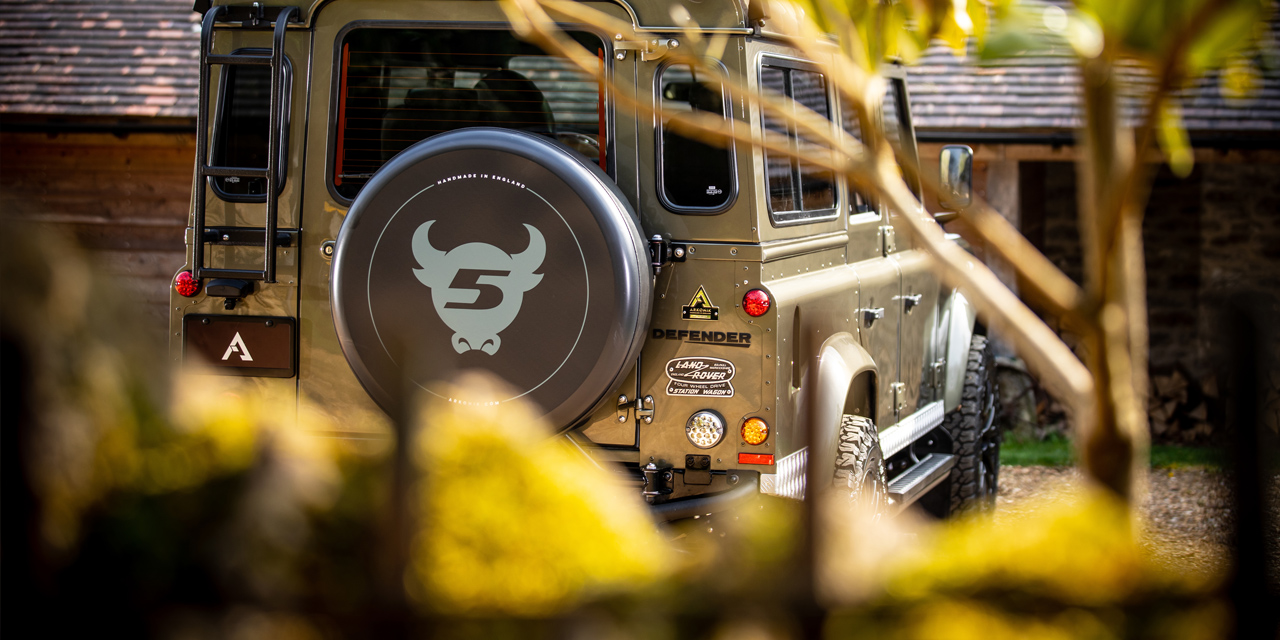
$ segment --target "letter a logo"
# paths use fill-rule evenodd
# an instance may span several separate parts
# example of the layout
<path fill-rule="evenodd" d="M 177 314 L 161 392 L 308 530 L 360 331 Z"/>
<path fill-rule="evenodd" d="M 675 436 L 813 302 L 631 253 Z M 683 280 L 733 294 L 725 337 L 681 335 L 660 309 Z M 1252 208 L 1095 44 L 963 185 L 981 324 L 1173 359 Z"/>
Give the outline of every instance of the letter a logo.
<path fill-rule="evenodd" d="M 254 361 L 248 349 L 239 332 L 237 332 L 228 347 L 222 358 L 223 361 L 228 360 L 232 354 L 239 354 L 242 361 Z"/>

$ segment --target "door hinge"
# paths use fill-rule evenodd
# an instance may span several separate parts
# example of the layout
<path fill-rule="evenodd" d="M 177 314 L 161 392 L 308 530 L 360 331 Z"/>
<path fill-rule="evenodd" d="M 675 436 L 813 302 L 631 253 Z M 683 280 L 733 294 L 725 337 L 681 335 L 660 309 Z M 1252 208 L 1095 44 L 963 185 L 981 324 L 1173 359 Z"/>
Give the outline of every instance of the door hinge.
<path fill-rule="evenodd" d="M 652 61 L 660 59 L 681 45 L 676 38 L 652 38 L 645 40 L 626 40 L 621 33 L 614 35 L 613 47 L 616 60 L 625 60 L 627 51 L 633 50 L 638 52 L 642 61 Z"/>
<path fill-rule="evenodd" d="M 893 226 L 885 225 L 878 228 L 881 244 L 882 252 L 885 256 L 896 251 L 896 234 Z"/>
<path fill-rule="evenodd" d="M 653 396 L 647 395 L 642 398 L 630 399 L 625 395 L 620 395 L 618 401 L 617 407 L 618 415 L 618 422 L 625 422 L 631 410 L 635 410 L 635 419 L 642 420 L 647 424 L 652 424 L 655 413 L 655 402 Z"/>
<path fill-rule="evenodd" d="M 661 236 L 655 234 L 650 238 L 649 249 L 654 276 L 660 274 L 662 267 L 669 263 L 676 262 L 684 262 L 686 258 L 686 245 L 682 243 L 673 243 L 668 241 Z"/>
<path fill-rule="evenodd" d="M 893 406 L 895 411 L 900 413 L 905 408 L 906 402 L 906 385 L 902 382 L 895 382 L 891 384 Z"/>
<path fill-rule="evenodd" d="M 943 387 L 945 380 L 945 371 L 946 359 L 943 358 L 936 361 L 931 364 L 930 379 L 931 386 L 936 389 Z"/>

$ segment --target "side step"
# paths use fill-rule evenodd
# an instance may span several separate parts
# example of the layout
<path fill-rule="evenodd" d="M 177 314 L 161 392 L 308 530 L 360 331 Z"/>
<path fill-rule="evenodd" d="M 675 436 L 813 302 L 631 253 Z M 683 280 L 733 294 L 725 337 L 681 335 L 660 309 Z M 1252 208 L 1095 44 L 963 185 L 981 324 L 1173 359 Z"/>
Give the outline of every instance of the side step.
<path fill-rule="evenodd" d="M 935 453 L 929 455 L 893 480 L 888 487 L 887 492 L 894 503 L 900 509 L 909 505 L 947 478 L 950 471 L 956 464 L 956 455 Z"/>

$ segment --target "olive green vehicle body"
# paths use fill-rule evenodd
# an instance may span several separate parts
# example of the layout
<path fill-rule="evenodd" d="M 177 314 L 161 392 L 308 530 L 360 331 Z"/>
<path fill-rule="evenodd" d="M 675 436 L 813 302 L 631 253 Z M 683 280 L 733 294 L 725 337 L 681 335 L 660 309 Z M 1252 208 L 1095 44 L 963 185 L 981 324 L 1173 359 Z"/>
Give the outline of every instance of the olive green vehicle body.
<path fill-rule="evenodd" d="M 834 214 L 794 224 L 775 224 L 770 213 L 762 149 L 735 144 L 736 195 L 722 212 L 700 215 L 670 211 L 657 196 L 657 147 L 651 102 L 638 109 L 621 106 L 606 94 L 611 176 L 638 216 L 646 239 L 655 235 L 688 248 L 685 260 L 664 265 L 654 277 L 651 321 L 638 362 L 616 390 L 579 424 L 555 425 L 597 460 L 682 471 L 687 454 L 709 455 L 715 482 L 685 493 L 724 491 L 729 473 L 776 475 L 779 461 L 803 448 L 809 440 L 801 427 L 807 419 L 819 429 L 810 463 L 832 469 L 836 435 L 843 413 L 871 417 L 882 431 L 936 402 L 949 411 L 956 406 L 975 315 L 964 299 L 941 284 L 929 261 L 905 233 L 894 234 L 895 211 L 852 212 L 853 192 L 839 179 Z M 299 7 L 300 21 L 287 28 L 284 50 L 293 78 L 288 90 L 283 184 L 278 197 L 278 228 L 298 230 L 295 243 L 276 249 L 277 283 L 261 283 L 230 311 L 217 296 L 171 297 L 171 355 L 176 363 L 184 358 L 184 317 L 195 314 L 296 318 L 296 375 L 289 377 L 237 377 L 234 382 L 288 401 L 312 403 L 332 415 L 342 437 L 381 437 L 390 432 L 390 419 L 368 395 L 346 361 L 334 324 L 330 293 L 331 251 L 351 203 L 333 190 L 337 47 L 342 33 L 354 24 L 402 24 L 415 27 L 503 28 L 505 17 L 495 1 L 326 0 Z M 729 37 L 720 62 L 730 78 L 758 88 L 761 59 L 794 60 L 803 57 L 780 38 L 747 23 L 745 3 L 721 1 L 683 4 L 703 29 Z M 678 357 L 731 358 L 736 368 L 731 398 L 668 396 L 664 364 Z M 644 39 L 634 33 L 600 34 L 611 79 L 646 101 L 655 100 L 657 74 L 666 61 L 613 46 Z M 584 3 L 643 30 L 681 38 L 681 30 L 670 26 L 669 2 L 629 1 Z M 206 190 L 206 227 L 261 227 L 264 214 L 262 202 L 233 202 L 219 197 L 208 181 L 198 179 L 193 188 Z M 726 437 L 711 449 L 694 448 L 684 430 L 690 415 L 706 408 L 724 416 Z M 229 268 L 262 269 L 262 246 L 205 245 L 205 265 Z M 271 30 L 220 29 L 213 46 L 218 53 L 271 46 Z M 681 312 L 701 287 L 720 312 L 717 322 L 685 320 Z M 731 104 L 732 126 L 739 131 L 762 133 L 762 115 L 740 100 Z M 744 419 L 763 417 L 771 433 L 761 445 L 748 445 L 738 433 Z M 743 295 L 754 288 L 768 292 L 773 308 L 758 318 L 742 309 Z M 700 340 L 703 331 L 749 335 L 749 347 Z M 221 74 L 212 73 L 209 114 L 216 114 Z M 653 397 L 651 423 L 636 411 L 635 398 Z M 776 464 L 742 464 L 739 454 L 769 454 Z M 914 153 L 914 136 L 907 118 L 901 140 L 908 153 Z M 198 234 L 187 228 L 188 270 Z M 827 86 L 835 128 L 840 102 Z"/>

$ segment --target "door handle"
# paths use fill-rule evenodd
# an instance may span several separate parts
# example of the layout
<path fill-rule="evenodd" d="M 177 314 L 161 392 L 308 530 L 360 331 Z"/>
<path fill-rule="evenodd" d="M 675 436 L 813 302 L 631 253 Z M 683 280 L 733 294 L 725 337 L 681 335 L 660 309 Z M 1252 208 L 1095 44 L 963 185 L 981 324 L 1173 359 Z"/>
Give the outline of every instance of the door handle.
<path fill-rule="evenodd" d="M 901 296 L 904 306 L 905 313 L 910 314 L 913 309 L 921 303 L 922 299 L 922 294 L 913 294 L 909 295 Z"/>
<path fill-rule="evenodd" d="M 883 308 L 868 308 L 866 309 L 862 309 L 864 323 L 869 329 L 875 321 L 883 318 L 885 309 Z"/>

